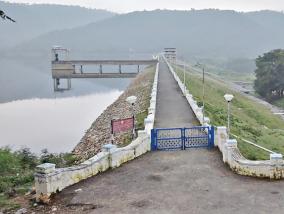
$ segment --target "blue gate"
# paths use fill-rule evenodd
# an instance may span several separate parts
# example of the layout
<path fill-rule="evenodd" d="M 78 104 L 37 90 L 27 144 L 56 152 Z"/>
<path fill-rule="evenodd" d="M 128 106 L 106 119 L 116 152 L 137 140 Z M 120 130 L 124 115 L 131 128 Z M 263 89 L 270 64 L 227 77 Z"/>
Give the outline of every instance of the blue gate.
<path fill-rule="evenodd" d="M 170 128 L 152 129 L 151 136 L 151 147 L 152 151 L 159 150 L 185 150 L 191 148 L 201 148 L 199 147 L 214 148 L 214 127 L 205 126 L 207 127 L 197 126 L 199 127 L 185 128 Z"/>

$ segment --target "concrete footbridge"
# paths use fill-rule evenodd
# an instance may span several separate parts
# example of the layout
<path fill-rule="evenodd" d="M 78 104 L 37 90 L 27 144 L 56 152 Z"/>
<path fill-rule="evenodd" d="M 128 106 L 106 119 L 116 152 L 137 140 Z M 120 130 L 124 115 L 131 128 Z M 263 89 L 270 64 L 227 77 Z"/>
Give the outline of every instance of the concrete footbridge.
<path fill-rule="evenodd" d="M 78 78 L 135 78 L 140 71 L 142 66 L 148 66 L 155 65 L 159 62 L 155 56 L 151 59 L 142 59 L 120 60 L 115 59 L 101 60 L 68 60 L 69 50 L 65 48 L 58 47 L 54 47 L 52 50 L 53 59 L 52 62 L 52 77 L 54 81 L 54 91 L 71 90 L 71 79 Z M 99 69 L 97 71 L 93 70 L 90 72 L 85 72 L 84 70 L 85 66 L 99 66 Z M 122 67 L 128 67 L 131 66 L 137 66 L 137 69 L 133 72 L 124 72 Z M 67 86 L 64 88 L 60 87 L 60 80 L 64 78 L 67 82 Z M 103 68 L 107 66 L 117 66 L 116 72 Z"/>
<path fill-rule="evenodd" d="M 277 154 L 271 155 L 271 159 L 266 161 L 251 161 L 244 158 L 237 148 L 237 141 L 228 137 L 226 127 L 212 127 L 208 118 L 204 121 L 202 111 L 188 90 L 184 90 L 184 85 L 166 58 L 160 57 L 156 70 L 150 101 L 149 113 L 145 121 L 145 130 L 139 131 L 138 137 L 129 145 L 120 149 L 113 145 L 106 145 L 102 148 L 102 152 L 91 158 L 80 165 L 63 169 L 56 169 L 55 165 L 49 164 L 39 166 L 35 177 L 37 193 L 37 198 L 49 197 L 52 193 L 62 191 L 55 196 L 55 205 L 62 208 L 62 213 L 69 213 L 64 209 L 68 206 L 79 212 L 82 207 L 95 206 L 95 210 L 88 210 L 88 213 L 151 213 L 179 214 L 198 213 L 216 213 L 220 214 L 237 213 L 283 213 L 284 207 L 284 196 L 281 191 L 284 187 L 283 181 L 270 182 L 269 179 L 277 180 L 284 177 L 284 161 Z M 263 179 L 251 178 L 247 176 L 265 178 Z"/>

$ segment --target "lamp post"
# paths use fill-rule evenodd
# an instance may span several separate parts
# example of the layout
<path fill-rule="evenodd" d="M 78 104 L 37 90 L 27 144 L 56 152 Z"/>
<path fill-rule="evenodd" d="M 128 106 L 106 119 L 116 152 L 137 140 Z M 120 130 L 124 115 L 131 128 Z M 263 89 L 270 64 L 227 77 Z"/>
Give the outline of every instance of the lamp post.
<path fill-rule="evenodd" d="M 225 94 L 224 97 L 227 102 L 227 109 L 228 107 L 227 115 L 228 113 L 227 118 L 227 123 L 228 133 L 228 137 L 230 137 L 230 104 L 234 97 L 233 95 L 229 94 Z"/>
<path fill-rule="evenodd" d="M 203 87 L 202 98 L 203 105 L 202 107 L 203 119 L 202 121 L 204 125 L 205 110 L 205 65 L 198 63 L 194 66 L 197 67 L 202 68 L 202 86 L 203 84 L 202 89 Z"/>
<path fill-rule="evenodd" d="M 186 76 L 185 73 L 186 71 L 185 66 L 185 62 L 184 60 L 183 67 L 183 76 L 184 82 L 183 80 L 184 88 L 184 95 L 186 95 L 186 82 L 185 84 L 186 80 Z"/>
<path fill-rule="evenodd" d="M 186 66 L 184 57 L 180 57 L 181 61 L 180 62 L 182 63 L 180 63 L 183 67 L 183 85 L 184 83 L 183 92 L 185 97 L 186 95 Z"/>
<path fill-rule="evenodd" d="M 129 96 L 131 97 L 127 97 L 126 101 L 130 104 L 132 108 L 133 124 L 133 130 L 132 134 L 133 140 L 136 136 L 135 127 L 135 119 L 134 108 L 137 98 L 136 96 Z"/>

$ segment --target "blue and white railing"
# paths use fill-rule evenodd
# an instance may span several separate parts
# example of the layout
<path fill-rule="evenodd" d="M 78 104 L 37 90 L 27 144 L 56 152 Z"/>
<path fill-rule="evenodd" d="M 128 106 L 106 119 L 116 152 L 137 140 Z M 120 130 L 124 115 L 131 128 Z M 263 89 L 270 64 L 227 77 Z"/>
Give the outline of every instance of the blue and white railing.
<path fill-rule="evenodd" d="M 259 146 L 251 142 L 246 142 L 252 145 L 264 150 L 270 153 L 270 160 L 261 161 L 257 161 L 247 160 L 241 153 L 238 148 L 238 143 L 236 139 L 229 139 L 226 127 L 217 127 L 215 138 L 215 146 L 217 146 L 221 152 L 223 157 L 223 161 L 229 165 L 232 170 L 238 174 L 242 175 L 274 179 L 280 179 L 284 178 L 284 163 L 282 154 L 278 154 L 274 152 Z M 178 84 L 180 88 L 184 93 L 188 102 L 197 118 L 202 125 L 206 126 L 210 126 L 210 120 L 208 117 L 204 117 L 204 122 L 203 119 L 203 113 L 202 108 L 198 107 L 197 102 L 193 98 L 186 87 L 182 82 L 168 61 L 164 58 L 170 70 Z"/>

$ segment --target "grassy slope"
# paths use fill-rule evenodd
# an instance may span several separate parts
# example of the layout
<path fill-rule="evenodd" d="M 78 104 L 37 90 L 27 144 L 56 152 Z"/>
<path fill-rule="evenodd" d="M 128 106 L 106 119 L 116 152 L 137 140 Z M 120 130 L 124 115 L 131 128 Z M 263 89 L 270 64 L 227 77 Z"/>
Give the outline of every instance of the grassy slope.
<path fill-rule="evenodd" d="M 206 77 L 206 91 L 205 114 L 211 119 L 211 123 L 215 126 L 225 126 L 227 119 L 227 106 L 223 96 L 227 93 L 234 94 L 235 97 L 232 103 L 232 128 L 231 126 L 232 133 L 249 140 L 274 151 L 284 154 L 284 121 L 271 113 L 269 109 L 253 101 L 241 94 L 231 90 L 227 85 L 220 81 Z M 202 93 L 202 80 L 200 74 L 191 72 L 187 74 L 186 84 L 190 92 L 201 105 Z M 238 140 L 239 144 L 239 148 L 244 156 L 249 159 L 256 160 L 268 159 L 268 153 L 265 152 Z M 179 68 L 177 71 L 182 80 L 183 75 L 182 72 Z"/>
<path fill-rule="evenodd" d="M 280 99 L 276 101 L 275 100 L 272 104 L 281 108 L 284 109 L 284 98 Z"/>
<path fill-rule="evenodd" d="M 209 70 L 211 74 L 215 74 L 216 75 L 222 79 L 224 79 L 229 80 L 234 82 L 235 81 L 240 81 L 249 82 L 253 83 L 253 82 L 255 79 L 255 74 L 252 72 L 245 72 L 241 73 L 226 69 L 223 69 L 219 67 L 210 65 L 212 66 L 207 65 L 206 70 Z"/>

